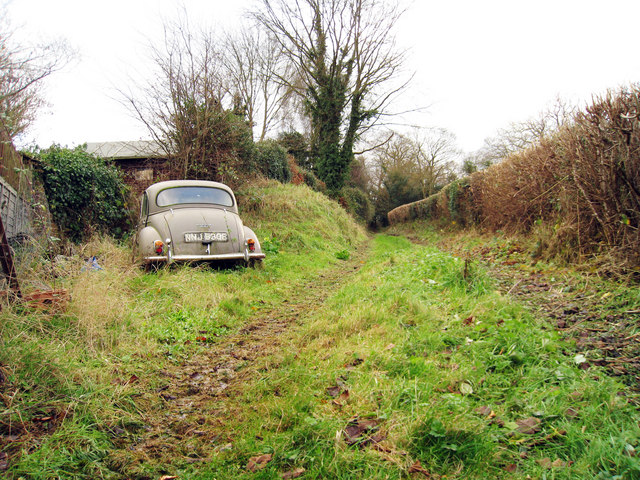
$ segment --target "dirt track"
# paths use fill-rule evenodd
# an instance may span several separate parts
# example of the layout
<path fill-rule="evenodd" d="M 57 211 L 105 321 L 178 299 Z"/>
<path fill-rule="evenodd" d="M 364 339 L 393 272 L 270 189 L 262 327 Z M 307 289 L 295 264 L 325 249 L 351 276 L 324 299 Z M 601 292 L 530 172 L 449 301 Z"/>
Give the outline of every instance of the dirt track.
<path fill-rule="evenodd" d="M 119 445 L 134 453 L 134 462 L 147 462 L 167 456 L 192 456 L 194 462 L 201 461 L 212 451 L 230 448 L 234 434 L 225 428 L 226 420 L 239 415 L 238 402 L 243 402 L 243 385 L 260 377 L 260 372 L 273 368 L 288 350 L 291 328 L 320 306 L 358 271 L 368 254 L 368 246 L 364 245 L 348 260 L 340 263 L 297 289 L 289 291 L 289 297 L 276 307 L 259 309 L 251 320 L 238 333 L 221 338 L 206 349 L 169 369 L 159 372 L 159 376 L 166 380 L 160 388 L 148 388 L 141 395 L 152 408 L 145 412 L 146 421 L 142 437 L 123 434 Z"/>

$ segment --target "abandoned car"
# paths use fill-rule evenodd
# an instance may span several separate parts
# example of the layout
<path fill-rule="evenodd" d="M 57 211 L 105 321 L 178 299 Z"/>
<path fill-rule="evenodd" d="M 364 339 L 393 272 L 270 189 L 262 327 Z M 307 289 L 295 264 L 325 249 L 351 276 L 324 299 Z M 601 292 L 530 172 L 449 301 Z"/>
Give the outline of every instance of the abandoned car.
<path fill-rule="evenodd" d="M 140 216 L 134 246 L 134 258 L 147 264 L 169 264 L 175 262 L 231 262 L 252 265 L 261 262 L 264 257 L 256 234 L 241 221 L 235 196 L 229 187 L 219 182 L 195 180 L 175 180 L 156 183 L 148 187 L 142 196 Z"/>

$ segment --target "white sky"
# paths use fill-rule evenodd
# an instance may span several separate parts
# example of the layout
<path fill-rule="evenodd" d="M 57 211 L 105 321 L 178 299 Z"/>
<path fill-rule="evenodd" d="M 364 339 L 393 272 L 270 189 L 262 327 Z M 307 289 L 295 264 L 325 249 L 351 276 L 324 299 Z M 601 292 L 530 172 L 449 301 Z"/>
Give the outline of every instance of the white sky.
<path fill-rule="evenodd" d="M 423 126 L 447 128 L 457 136 L 460 147 L 469 152 L 480 148 L 484 140 L 509 124 L 535 116 L 559 96 L 575 103 L 589 101 L 593 95 L 640 81 L 640 57 L 636 51 L 638 36 L 636 25 L 640 15 L 640 0 L 402 0 L 410 5 L 398 28 L 398 42 L 410 49 L 407 69 L 417 73 L 399 108 L 428 106 L 423 113 L 414 115 L 406 121 Z M 183 3 L 190 17 L 220 28 L 231 28 L 239 23 L 242 12 L 253 0 L 11 0 L 7 8 L 9 20 L 20 36 L 33 39 L 65 38 L 80 54 L 79 59 L 48 80 L 46 94 L 51 107 L 44 112 L 21 143 L 45 147 L 53 143 L 71 146 L 87 142 L 130 140 L 149 137 L 146 131 L 117 100 L 116 87 L 125 87 L 133 69 L 144 70 L 145 53 L 149 38 L 160 37 L 162 20 L 175 14 Z"/>

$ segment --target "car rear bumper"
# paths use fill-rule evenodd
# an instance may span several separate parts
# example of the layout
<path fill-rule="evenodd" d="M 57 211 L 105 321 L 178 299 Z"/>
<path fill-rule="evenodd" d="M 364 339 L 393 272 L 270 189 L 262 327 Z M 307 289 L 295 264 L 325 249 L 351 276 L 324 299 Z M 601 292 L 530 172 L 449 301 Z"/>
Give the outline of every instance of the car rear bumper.
<path fill-rule="evenodd" d="M 153 256 L 145 257 L 144 260 L 147 263 L 162 263 L 185 262 L 232 261 L 241 260 L 248 261 L 252 259 L 265 259 L 265 253 L 231 253 L 229 254 L 199 255 L 187 255 Z"/>

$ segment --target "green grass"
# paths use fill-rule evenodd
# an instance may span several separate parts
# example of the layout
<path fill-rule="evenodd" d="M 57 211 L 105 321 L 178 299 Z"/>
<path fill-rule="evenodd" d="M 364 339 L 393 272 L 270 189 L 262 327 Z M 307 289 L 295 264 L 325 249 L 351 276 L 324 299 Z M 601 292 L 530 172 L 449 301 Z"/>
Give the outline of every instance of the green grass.
<path fill-rule="evenodd" d="M 422 478 L 419 468 L 444 478 L 564 479 L 640 477 L 640 462 L 633 452 L 640 448 L 638 396 L 597 365 L 583 371 L 575 361 L 577 345 L 522 305 L 501 294 L 494 280 L 475 262 L 471 264 L 431 246 L 416 246 L 402 237 L 378 235 L 371 242 L 369 257 L 359 264 L 356 248 L 367 240 L 365 233 L 335 204 L 306 188 L 270 184 L 240 192 L 244 222 L 256 230 L 268 254 L 263 269 L 214 270 L 184 266 L 147 273 L 129 266 L 129 248 L 102 239 L 84 247 L 82 255 L 97 255 L 105 271 L 80 273 L 80 261 L 58 281 L 71 290 L 73 300 L 64 314 L 36 314 L 14 306 L 0 311 L 0 366 L 4 379 L 0 384 L 0 448 L 9 455 L 8 479 L 91 478 L 122 479 L 176 475 L 181 479 L 279 479 L 283 473 L 304 469 L 301 478 L 370 479 Z M 177 410 L 163 418 L 168 404 L 158 394 L 174 381 L 169 375 L 228 339 L 263 313 L 289 312 L 291 298 L 305 298 L 300 288 L 317 280 L 317 288 L 327 288 L 327 299 L 301 311 L 282 338 L 282 347 L 254 365 L 238 363 L 236 374 L 251 372 L 232 395 L 217 397 L 197 415 Z M 619 288 L 613 296 L 600 289 L 598 296 L 614 310 L 637 308 L 637 292 Z M 332 269 L 348 269 L 352 264 L 361 267 L 334 291 L 319 281 Z M 218 432 L 213 436 L 186 435 L 178 446 L 169 432 L 181 428 Z M 248 472 L 249 459 L 266 453 L 273 455 L 260 471 Z M 137 446 L 150 435 L 157 441 L 153 450 L 138 451 Z M 428 240 L 433 245 L 443 237 L 430 231 Z M 534 422 L 533 432 L 523 431 L 523 421 Z"/>
<path fill-rule="evenodd" d="M 570 345 L 524 309 L 498 294 L 481 270 L 464 280 L 464 262 L 432 248 L 416 247 L 400 238 L 381 236 L 374 241 L 374 255 L 354 281 L 340 291 L 300 329 L 300 341 L 278 369 L 265 376 L 246 392 L 244 403 L 257 411 L 241 426 L 243 432 L 232 450 L 219 456 L 195 478 L 278 478 L 279 472 L 305 467 L 307 478 L 404 478 L 417 459 L 430 473 L 459 478 L 585 478 L 635 477 L 640 473 L 638 460 L 624 452 L 639 445 L 638 413 L 623 385 L 596 370 L 582 371 L 575 362 Z M 379 448 L 348 446 L 343 437 L 350 418 L 377 418 L 383 439 Z M 273 452 L 274 458 L 257 477 L 243 470 L 249 456 Z M 337 406 L 326 392 L 333 385 L 349 392 L 348 399 Z M 517 422 L 531 418 L 540 422 L 534 433 L 521 433 Z"/>

